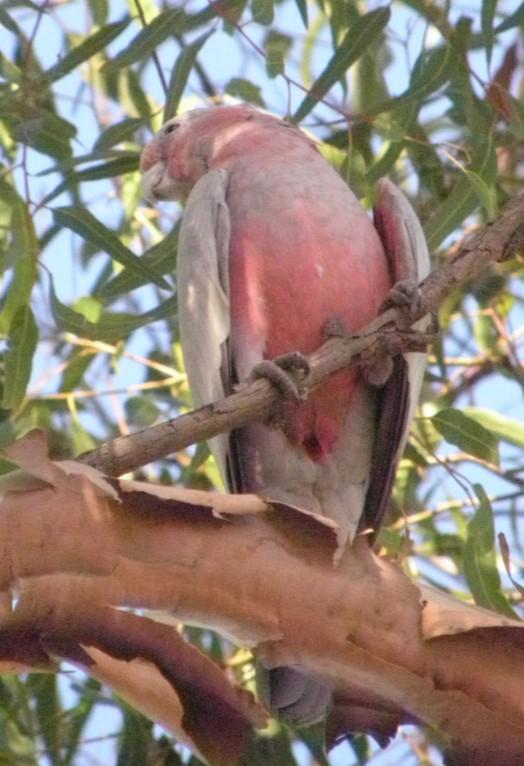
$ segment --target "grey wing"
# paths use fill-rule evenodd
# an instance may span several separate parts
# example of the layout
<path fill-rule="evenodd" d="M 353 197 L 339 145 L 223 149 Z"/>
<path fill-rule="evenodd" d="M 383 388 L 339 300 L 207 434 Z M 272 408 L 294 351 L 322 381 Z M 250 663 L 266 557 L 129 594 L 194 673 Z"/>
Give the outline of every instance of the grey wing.
<path fill-rule="evenodd" d="M 378 395 L 378 410 L 369 489 L 366 498 L 365 510 L 360 522 L 360 529 L 371 528 L 377 532 L 388 506 L 397 466 L 406 444 L 422 386 L 426 364 L 426 353 L 408 353 L 395 359 L 393 373 Z M 409 279 L 418 283 L 428 275 L 430 270 L 430 259 L 424 235 L 419 220 L 404 194 L 390 181 L 383 179 L 379 184 L 377 202 L 374 212 L 375 224 L 385 249 L 394 282 Z M 425 317 L 414 326 L 418 329 L 424 329 L 428 321 Z"/>
<path fill-rule="evenodd" d="M 230 220 L 226 197 L 228 178 L 227 172 L 223 169 L 210 171 L 197 182 L 191 192 L 183 214 L 179 238 L 177 270 L 177 286 L 180 335 L 186 370 L 195 406 L 199 407 L 220 399 L 230 391 L 229 351 L 230 318 L 228 265 L 230 234 Z M 227 471 L 228 434 L 222 434 L 210 440 L 209 444 L 225 483 Z"/>

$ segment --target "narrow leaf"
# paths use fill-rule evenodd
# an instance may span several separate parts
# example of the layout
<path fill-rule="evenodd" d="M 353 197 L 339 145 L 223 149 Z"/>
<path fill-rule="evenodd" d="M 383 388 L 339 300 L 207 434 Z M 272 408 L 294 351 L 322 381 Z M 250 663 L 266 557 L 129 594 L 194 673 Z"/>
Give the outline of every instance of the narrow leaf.
<path fill-rule="evenodd" d="M 59 329 L 67 332 L 71 332 L 81 337 L 112 343 L 124 338 L 137 329 L 158 320 L 176 317 L 176 298 L 172 297 L 155 308 L 140 315 L 134 315 L 126 313 L 103 313 L 97 323 L 90 322 L 83 316 L 59 301 L 56 294 L 51 280 L 51 307 L 54 319 Z"/>
<path fill-rule="evenodd" d="M 31 374 L 33 359 L 38 339 L 38 331 L 34 317 L 29 305 L 24 305 L 16 313 L 11 324 L 9 336 L 9 345 L 4 357 L 4 386 L 2 404 L 2 408 L 16 410 L 24 398 Z"/>
<path fill-rule="evenodd" d="M 482 0 L 481 17 L 481 29 L 484 36 L 486 51 L 486 55 L 488 67 L 490 66 L 494 39 L 494 31 L 493 26 L 496 8 L 497 4 L 497 0 Z"/>
<path fill-rule="evenodd" d="M 154 269 L 155 273 L 162 275 L 175 273 L 179 225 L 176 225 L 170 233 L 140 257 L 142 262 L 149 268 Z M 125 269 L 101 286 L 97 293 L 101 298 L 113 298 L 119 295 L 128 294 L 133 290 L 138 288 L 148 283 L 142 277 L 126 269 Z"/>
<path fill-rule="evenodd" d="M 267 36 L 264 44 L 266 55 L 266 70 L 269 77 L 273 78 L 284 72 L 285 64 L 285 58 L 291 49 L 293 42 L 289 36 L 271 30 Z"/>
<path fill-rule="evenodd" d="M 32 219 L 25 204 L 19 199 L 13 205 L 10 225 L 12 236 L 7 255 L 9 261 L 14 263 L 13 273 L 7 294 L 0 313 L 0 335 L 4 336 L 8 333 L 11 323 L 19 308 L 28 304 L 36 277 L 36 265 L 38 253 L 38 243 Z"/>
<path fill-rule="evenodd" d="M 501 584 L 496 562 L 493 512 L 490 502 L 481 485 L 475 483 L 474 488 L 479 504 L 475 513 L 468 525 L 466 542 L 464 549 L 464 574 L 476 603 L 480 606 L 494 610 L 511 617 L 516 617 L 506 597 L 501 589 Z"/>
<path fill-rule="evenodd" d="M 416 104 L 419 111 L 425 98 L 434 93 L 447 82 L 454 58 L 451 46 L 442 46 L 429 51 L 423 51 L 415 63 L 408 88 L 400 95 L 382 102 L 370 110 L 369 114 L 375 116 L 382 112 L 396 110 L 408 104 Z"/>
<path fill-rule="evenodd" d="M 129 66 L 149 56 L 162 43 L 173 34 L 183 32 L 186 18 L 186 14 L 178 9 L 172 9 L 159 14 L 138 33 L 132 41 L 113 59 L 105 64 L 103 68 L 106 72 Z"/>
<path fill-rule="evenodd" d="M 122 142 L 130 139 L 137 129 L 145 125 L 146 121 L 141 118 L 127 118 L 119 122 L 112 125 L 102 132 L 93 146 L 92 152 L 103 152 Z"/>
<path fill-rule="evenodd" d="M 517 420 L 502 415 L 496 411 L 477 407 L 468 407 L 463 410 L 464 414 L 478 423 L 487 429 L 499 439 L 503 440 L 520 448 L 524 448 L 524 424 Z"/>
<path fill-rule="evenodd" d="M 309 26 L 308 13 L 307 4 L 307 0 L 295 0 L 296 5 L 300 15 L 305 28 L 307 30 Z"/>
<path fill-rule="evenodd" d="M 265 103 L 262 97 L 260 88 L 247 80 L 240 78 L 232 78 L 225 87 L 225 92 L 232 96 L 244 101 L 265 107 Z"/>
<path fill-rule="evenodd" d="M 87 38 L 81 43 L 68 52 L 58 63 L 53 66 L 46 72 L 46 76 L 55 81 L 63 77 L 100 51 L 104 49 L 118 36 L 126 29 L 132 19 L 127 18 L 121 21 L 109 24 L 105 26 Z"/>
<path fill-rule="evenodd" d="M 66 174 L 64 180 L 49 193 L 44 199 L 42 204 L 47 204 L 63 192 L 74 187 L 79 183 L 87 181 L 102 180 L 108 178 L 118 177 L 125 174 L 137 171 L 139 167 L 139 153 L 126 153 L 121 156 L 93 166 L 80 171 L 71 172 Z"/>
<path fill-rule="evenodd" d="M 15 21 L 11 17 L 4 8 L 0 6 L 0 22 L 4 27 L 17 36 L 21 36 L 21 31 L 19 27 Z"/>
<path fill-rule="evenodd" d="M 213 31 L 208 31 L 183 49 L 177 59 L 171 75 L 168 91 L 168 97 L 164 111 L 164 121 L 167 121 L 177 113 L 178 107 L 188 80 L 190 74 L 199 53 L 205 43 L 213 33 Z"/>
<path fill-rule="evenodd" d="M 521 3 L 517 10 L 497 26 L 495 32 L 500 33 L 506 31 L 515 27 L 524 25 L 524 3 Z"/>
<path fill-rule="evenodd" d="M 55 222 L 73 231 L 103 251 L 110 255 L 113 259 L 133 272 L 165 289 L 171 289 L 167 282 L 151 268 L 146 265 L 129 249 L 123 244 L 116 234 L 101 223 L 87 209 L 76 206 L 56 208 L 53 212 Z"/>
<path fill-rule="evenodd" d="M 499 460 L 498 451 L 498 440 L 494 435 L 475 420 L 466 416 L 462 411 L 451 408 L 447 408 L 440 411 L 431 418 L 431 422 L 440 434 L 449 442 L 465 452 L 488 462 L 498 464 Z"/>
<path fill-rule="evenodd" d="M 43 741 L 47 758 L 52 766 L 61 766 L 60 749 L 60 724 L 63 713 L 61 709 L 56 677 L 51 674 L 35 674 L 30 675 L 27 682 L 34 700 L 36 717 L 38 722 L 38 729 Z"/>
<path fill-rule="evenodd" d="M 465 175 L 459 178 L 446 198 L 437 206 L 424 227 L 429 249 L 433 250 L 450 234 L 459 226 L 463 224 L 465 220 L 478 206 L 478 198 L 477 193 L 470 181 Z M 493 183 L 496 173 L 496 158 L 492 139 L 489 135 L 477 146 L 475 160 L 469 169 L 473 171 L 487 183 Z"/>
<path fill-rule="evenodd" d="M 489 222 L 495 219 L 498 211 L 496 189 L 492 186 L 490 187 L 478 174 L 473 171 L 465 169 L 464 172 L 470 182 L 479 202 L 484 209 L 487 215 Z"/>
<path fill-rule="evenodd" d="M 320 99 L 328 92 L 330 88 L 345 76 L 347 71 L 350 67 L 382 33 L 390 18 L 390 8 L 384 7 L 368 13 L 361 17 L 352 25 L 339 46 L 325 68 L 311 88 L 309 93 L 305 97 L 292 118 L 297 122 L 303 120 Z"/>
<path fill-rule="evenodd" d="M 79 701 L 76 706 L 69 710 L 66 721 L 67 727 L 63 737 L 64 747 L 63 766 L 71 766 L 79 751 L 81 737 L 97 700 L 96 694 L 100 688 L 100 683 L 89 677 L 86 682 Z"/>
<path fill-rule="evenodd" d="M 12 120 L 6 119 L 6 124 L 10 127 L 10 131 L 15 139 L 30 146 L 36 150 L 60 160 L 69 158 L 72 153 L 70 141 L 76 134 L 76 127 L 69 122 L 50 112 L 42 112 L 38 115 L 22 120 Z"/>
<path fill-rule="evenodd" d="M 252 11 L 254 20 L 258 23 L 265 26 L 269 26 L 273 23 L 274 17 L 274 0 L 252 0 Z"/>

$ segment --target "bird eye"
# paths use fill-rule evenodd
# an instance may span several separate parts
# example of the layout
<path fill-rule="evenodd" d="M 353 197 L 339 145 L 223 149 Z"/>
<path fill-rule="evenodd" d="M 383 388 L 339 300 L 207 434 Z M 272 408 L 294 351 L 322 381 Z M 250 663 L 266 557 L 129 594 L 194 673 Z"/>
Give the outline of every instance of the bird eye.
<path fill-rule="evenodd" d="M 166 135 L 172 133 L 178 128 L 178 124 L 174 123 L 171 123 L 165 127 L 164 131 Z"/>

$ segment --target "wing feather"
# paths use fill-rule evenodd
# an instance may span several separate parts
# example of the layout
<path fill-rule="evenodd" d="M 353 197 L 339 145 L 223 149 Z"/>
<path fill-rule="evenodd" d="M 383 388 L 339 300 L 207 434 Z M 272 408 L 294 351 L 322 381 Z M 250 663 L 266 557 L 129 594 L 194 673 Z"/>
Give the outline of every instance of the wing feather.
<path fill-rule="evenodd" d="M 179 303 L 179 328 L 187 375 L 195 405 L 199 407 L 220 399 L 230 390 L 229 360 L 229 349 L 230 319 L 228 262 L 230 237 L 230 218 L 226 198 L 228 179 L 227 171 L 221 169 L 208 172 L 195 185 L 188 199 L 184 212 L 180 231 L 177 270 L 177 291 Z M 228 434 L 213 437 L 209 444 L 225 482 L 228 446 Z"/>
<path fill-rule="evenodd" d="M 378 530 L 388 506 L 397 466 L 406 444 L 422 386 L 426 364 L 426 355 L 421 353 L 409 353 L 395 359 L 393 373 L 379 393 L 376 432 L 372 458 L 370 483 L 363 515 L 360 524 L 360 529 L 371 528 Z M 380 182 L 375 210 L 375 224 L 383 243 L 394 281 L 410 279 L 418 283 L 430 272 L 430 259 L 424 235 L 419 220 L 404 194 L 389 180 L 385 179 Z M 418 329 L 423 329 L 427 324 L 427 318 L 414 325 Z"/>

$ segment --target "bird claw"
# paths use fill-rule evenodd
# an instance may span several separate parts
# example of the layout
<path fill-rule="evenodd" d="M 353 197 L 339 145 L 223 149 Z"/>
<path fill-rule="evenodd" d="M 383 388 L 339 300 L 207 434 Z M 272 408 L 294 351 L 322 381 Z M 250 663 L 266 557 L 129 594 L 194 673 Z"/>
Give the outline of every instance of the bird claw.
<path fill-rule="evenodd" d="M 341 317 L 335 316 L 326 321 L 322 329 L 322 333 L 325 340 L 335 337 L 343 338 L 348 336 L 348 332 L 344 321 Z"/>
<path fill-rule="evenodd" d="M 260 378 L 266 378 L 275 386 L 284 398 L 299 402 L 306 398 L 302 386 L 303 382 L 310 372 L 310 366 L 305 356 L 297 351 L 275 357 L 273 360 L 263 360 L 254 366 L 247 380 L 254 380 Z"/>
<path fill-rule="evenodd" d="M 417 282 L 413 279 L 405 279 L 397 282 L 391 289 L 379 309 L 379 313 L 393 307 L 399 308 L 403 310 L 409 323 L 416 319 L 421 306 L 422 301 L 419 287 Z"/>
<path fill-rule="evenodd" d="M 392 356 L 383 343 L 376 347 L 369 349 L 362 354 L 363 369 L 362 373 L 365 380 L 369 385 L 378 388 L 384 386 L 392 374 L 394 365 Z"/>

